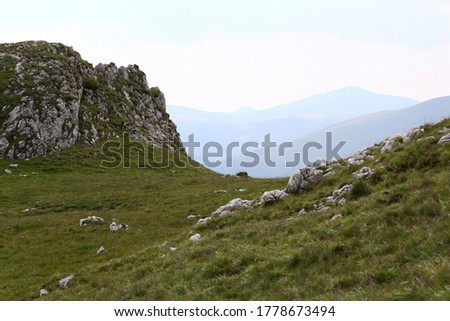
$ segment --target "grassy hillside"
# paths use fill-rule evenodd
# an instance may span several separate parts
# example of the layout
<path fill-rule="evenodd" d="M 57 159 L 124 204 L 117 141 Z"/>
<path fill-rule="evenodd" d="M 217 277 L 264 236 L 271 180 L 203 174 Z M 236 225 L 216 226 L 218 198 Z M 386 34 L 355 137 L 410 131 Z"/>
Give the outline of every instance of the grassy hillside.
<path fill-rule="evenodd" d="M 232 216 L 214 219 L 200 226 L 185 217 L 192 214 L 204 217 L 233 198 L 254 199 L 264 191 L 286 187 L 287 179 L 261 179 L 224 177 L 202 168 L 172 168 L 161 169 L 139 168 L 107 170 L 99 167 L 101 159 L 99 151 L 91 147 L 77 146 L 47 157 L 23 161 L 0 160 L 0 299 L 39 299 L 39 289 L 45 287 L 51 294 L 40 299 L 53 300 L 362 300 L 450 300 L 450 144 L 437 145 L 443 126 L 450 127 L 450 119 L 440 124 L 429 126 L 410 143 L 396 145 L 393 150 L 382 154 L 378 148 L 373 148 L 374 159 L 367 159 L 362 166 L 347 166 L 344 162 L 333 168 L 335 175 L 328 176 L 302 194 L 288 198 L 273 205 L 246 210 Z M 347 203 L 342 206 L 324 201 L 335 189 L 353 181 L 355 187 L 346 195 Z M 369 166 L 376 171 L 368 178 L 355 182 L 352 173 L 363 166 Z M 102 216 L 107 222 L 80 228 L 79 220 L 90 215 Z M 113 234 L 108 227 L 113 218 L 131 227 Z M 76 275 L 68 289 L 60 289 L 57 280 L 72 274 Z M 204 239 L 195 243 L 188 240 L 191 233 L 200 233 Z M 321 212 L 313 209 L 320 202 L 332 208 Z M 96 250 L 103 245 L 107 250 L 96 256 Z M 307 211 L 307 215 L 296 215 L 302 207 Z M 19 163 L 19 168 L 10 168 L 9 163 Z M 342 214 L 343 218 L 331 220 L 336 214 Z M 2 174 L 9 167 L 14 174 Z M 227 193 L 213 193 L 218 190 L 227 190 Z M 238 188 L 248 189 L 239 193 Z"/>

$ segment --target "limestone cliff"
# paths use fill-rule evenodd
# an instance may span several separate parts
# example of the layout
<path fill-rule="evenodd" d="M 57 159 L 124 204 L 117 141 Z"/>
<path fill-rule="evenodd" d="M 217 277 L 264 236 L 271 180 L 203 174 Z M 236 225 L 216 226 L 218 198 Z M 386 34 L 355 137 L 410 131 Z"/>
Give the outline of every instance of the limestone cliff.
<path fill-rule="evenodd" d="M 165 110 L 165 99 L 163 94 L 157 87 L 149 88 L 145 75 L 136 64 L 118 68 L 114 63 L 93 66 L 81 58 L 80 54 L 71 48 L 61 44 L 36 41 L 10 44 L 0 44 L 0 157 L 15 158 L 37 157 L 72 146 L 79 141 L 92 146 L 127 132 L 131 138 L 156 146 L 161 146 L 174 150 L 182 148 L 176 127 Z"/>

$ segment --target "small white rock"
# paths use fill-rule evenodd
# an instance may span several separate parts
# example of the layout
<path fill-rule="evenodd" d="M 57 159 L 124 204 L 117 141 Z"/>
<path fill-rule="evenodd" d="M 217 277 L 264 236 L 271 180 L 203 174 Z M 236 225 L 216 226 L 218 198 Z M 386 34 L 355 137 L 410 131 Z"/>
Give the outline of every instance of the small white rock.
<path fill-rule="evenodd" d="M 74 275 L 71 275 L 67 277 L 60 280 L 59 279 L 59 284 L 61 288 L 67 288 L 71 280 L 73 279 Z"/>
<path fill-rule="evenodd" d="M 16 168 L 20 165 L 16 164 L 10 164 L 10 167 L 15 168 Z"/>
<path fill-rule="evenodd" d="M 334 216 L 330 219 L 333 220 L 342 219 L 343 217 L 343 215 L 342 214 L 338 214 Z"/>
<path fill-rule="evenodd" d="M 177 248 L 173 247 L 169 247 L 169 250 L 172 251 L 172 252 L 177 250 Z"/>
<path fill-rule="evenodd" d="M 101 246 L 96 252 L 97 255 L 104 252 L 105 250 L 104 246 Z"/>
<path fill-rule="evenodd" d="M 299 215 L 303 215 L 307 214 L 306 210 L 304 208 L 300 210 L 297 214 Z"/>
<path fill-rule="evenodd" d="M 40 296 L 45 296 L 49 294 L 49 291 L 47 289 L 43 288 L 41 289 L 40 290 Z"/>
<path fill-rule="evenodd" d="M 12 171 L 8 169 L 6 169 L 5 168 L 4 173 L 8 174 L 12 174 Z"/>
<path fill-rule="evenodd" d="M 190 237 L 190 241 L 196 242 L 201 240 L 202 238 L 202 236 L 198 233 L 195 234 Z"/>
<path fill-rule="evenodd" d="M 190 215 L 186 217 L 188 218 L 186 219 L 190 219 L 189 220 L 197 218 L 197 215 Z"/>

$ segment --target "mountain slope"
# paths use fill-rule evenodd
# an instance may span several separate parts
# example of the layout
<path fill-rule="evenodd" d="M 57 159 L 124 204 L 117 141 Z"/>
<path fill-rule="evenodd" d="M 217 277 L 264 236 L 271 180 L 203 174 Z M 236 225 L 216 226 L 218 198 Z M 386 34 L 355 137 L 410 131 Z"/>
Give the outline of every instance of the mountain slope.
<path fill-rule="evenodd" d="M 441 137 L 449 134 L 450 118 L 435 125 L 427 125 L 409 143 L 398 141 L 391 150 L 381 152 L 381 144 L 368 149 L 363 165 L 348 165 L 343 160 L 331 166 L 318 168 L 328 174 L 317 184 L 308 186 L 302 194 L 289 196 L 284 200 L 238 212 L 233 215 L 211 219 L 203 224 L 195 224 L 198 218 L 207 217 L 220 206 L 237 197 L 250 200 L 260 197 L 263 191 L 286 187 L 287 179 L 261 179 L 224 177 L 202 168 L 172 166 L 159 169 L 152 167 L 138 168 L 136 161 L 130 169 L 121 168 L 108 170 L 97 167 L 101 158 L 97 148 L 80 144 L 45 158 L 17 161 L 18 167 L 10 167 L 8 161 L 0 159 L 0 168 L 11 168 L 12 174 L 0 174 L 0 227 L 0 257 L 2 269 L 0 276 L 0 299 L 38 299 L 41 287 L 50 292 L 43 300 L 450 300 L 449 280 L 450 178 L 450 143 L 437 144 Z M 101 216 L 106 222 L 81 227 L 78 220 L 89 215 Z M 113 218 L 129 225 L 129 229 L 113 233 L 107 228 Z M 329 203 L 328 197 L 348 183 L 354 186 Z M 67 289 L 60 288 L 57 281 L 70 275 L 75 275 Z M 373 172 L 359 179 L 354 176 L 363 166 L 371 168 Z M 192 233 L 201 233 L 202 240 L 197 242 L 188 241 Z M 102 254 L 95 254 L 101 245 L 106 249 Z M 297 215 L 302 208 L 307 214 Z M 195 220 L 187 219 L 194 214 Z"/>
<path fill-rule="evenodd" d="M 112 63 L 93 66 L 81 58 L 80 54 L 69 47 L 63 45 L 41 41 L 32 41 L 12 44 L 0 44 L 0 157 L 23 158 L 40 156 L 72 146 L 78 141 L 91 145 L 96 145 L 127 132 L 131 138 L 156 146 L 179 150 L 181 145 L 176 128 L 166 112 L 164 96 L 158 88 L 149 88 L 145 75 L 136 64 L 118 68 Z"/>

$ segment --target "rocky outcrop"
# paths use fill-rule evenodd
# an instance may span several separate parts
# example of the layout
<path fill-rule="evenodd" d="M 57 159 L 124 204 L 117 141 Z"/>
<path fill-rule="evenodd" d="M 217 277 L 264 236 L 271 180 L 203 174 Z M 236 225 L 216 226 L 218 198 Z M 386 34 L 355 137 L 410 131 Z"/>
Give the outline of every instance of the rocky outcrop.
<path fill-rule="evenodd" d="M 302 191 L 310 184 L 317 183 L 323 179 L 322 171 L 315 168 L 310 167 L 306 167 L 299 170 L 293 174 L 290 178 L 288 182 L 288 186 L 285 191 L 290 194 L 294 194 L 298 193 Z"/>
<path fill-rule="evenodd" d="M 136 64 L 118 68 L 114 63 L 93 66 L 81 58 L 80 54 L 69 47 L 59 44 L 35 41 L 12 44 L 0 44 L 0 157 L 17 158 L 37 157 L 72 146 L 79 141 L 92 146 L 127 132 L 130 138 L 156 146 L 176 150 L 182 148 L 176 128 L 166 112 L 164 95 L 157 87 L 149 88 L 145 75 Z"/>
<path fill-rule="evenodd" d="M 381 149 L 382 152 L 385 152 L 391 150 L 396 143 L 400 142 L 407 143 L 411 141 L 417 134 L 422 133 L 424 132 L 424 128 L 417 127 L 409 130 L 399 135 L 395 135 L 391 137 L 384 141 L 383 146 Z"/>

